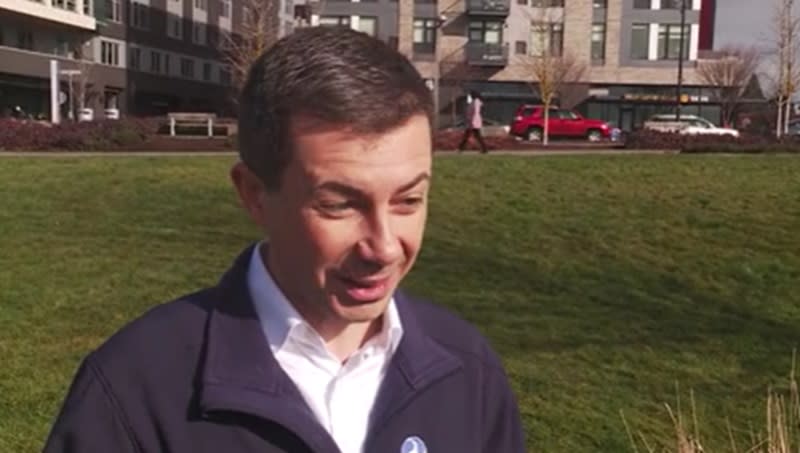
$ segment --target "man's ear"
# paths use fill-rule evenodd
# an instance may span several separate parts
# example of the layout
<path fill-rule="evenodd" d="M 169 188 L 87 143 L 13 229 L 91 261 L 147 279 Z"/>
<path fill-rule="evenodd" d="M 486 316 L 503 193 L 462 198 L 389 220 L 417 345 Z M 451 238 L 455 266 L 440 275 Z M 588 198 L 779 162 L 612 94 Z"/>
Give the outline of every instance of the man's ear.
<path fill-rule="evenodd" d="M 255 223 L 265 230 L 267 229 L 268 210 L 267 207 L 267 195 L 265 187 L 262 181 L 242 162 L 238 161 L 230 170 L 230 177 L 237 191 L 240 202 Z"/>

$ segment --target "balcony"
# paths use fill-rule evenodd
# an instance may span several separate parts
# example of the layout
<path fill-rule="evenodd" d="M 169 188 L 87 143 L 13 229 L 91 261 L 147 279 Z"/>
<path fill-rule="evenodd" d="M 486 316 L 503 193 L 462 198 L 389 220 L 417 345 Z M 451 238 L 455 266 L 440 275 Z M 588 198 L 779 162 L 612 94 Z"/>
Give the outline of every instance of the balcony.
<path fill-rule="evenodd" d="M 75 3 L 75 11 L 55 7 L 49 2 L 34 0 L 0 0 L 0 10 L 5 10 L 12 11 L 16 13 L 66 25 L 92 31 L 96 30 L 96 21 L 94 17 L 90 15 L 83 14 L 83 1 L 88 2 L 92 0 L 85 0 Z"/>
<path fill-rule="evenodd" d="M 466 9 L 467 7 L 467 14 L 475 16 L 482 16 L 505 17 L 509 15 L 510 7 L 510 0 L 466 0 L 467 2 Z"/>
<path fill-rule="evenodd" d="M 505 67 L 508 63 L 508 57 L 509 51 L 508 44 L 493 44 L 477 42 L 473 42 L 466 45 L 466 57 L 468 65 L 487 67 Z"/>

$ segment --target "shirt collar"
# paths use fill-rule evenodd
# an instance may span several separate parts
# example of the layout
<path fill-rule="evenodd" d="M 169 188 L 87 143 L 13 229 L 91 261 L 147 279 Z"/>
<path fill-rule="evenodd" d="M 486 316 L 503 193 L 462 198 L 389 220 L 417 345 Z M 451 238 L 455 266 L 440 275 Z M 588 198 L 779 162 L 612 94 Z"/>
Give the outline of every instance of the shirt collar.
<path fill-rule="evenodd" d="M 253 248 L 247 273 L 247 285 L 257 316 L 273 354 L 282 349 L 290 338 L 308 342 L 311 337 L 315 338 L 314 342 L 324 348 L 324 344 L 318 334 L 302 317 L 292 305 L 280 289 L 268 270 L 265 266 L 261 255 L 262 243 Z M 397 349 L 403 334 L 403 327 L 395 301 L 393 296 L 383 317 L 383 324 L 380 332 L 369 342 L 384 350 L 391 355 Z"/>

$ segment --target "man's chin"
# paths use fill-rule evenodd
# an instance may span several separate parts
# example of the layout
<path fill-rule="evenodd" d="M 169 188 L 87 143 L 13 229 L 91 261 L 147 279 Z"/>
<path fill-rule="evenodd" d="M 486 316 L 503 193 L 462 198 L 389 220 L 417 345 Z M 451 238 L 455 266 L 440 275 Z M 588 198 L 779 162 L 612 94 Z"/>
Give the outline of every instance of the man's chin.
<path fill-rule="evenodd" d="M 391 298 L 391 293 L 384 297 L 374 300 L 356 300 L 345 297 L 334 297 L 331 303 L 333 311 L 341 318 L 353 323 L 362 322 L 368 322 L 376 319 L 382 316 L 385 312 Z"/>

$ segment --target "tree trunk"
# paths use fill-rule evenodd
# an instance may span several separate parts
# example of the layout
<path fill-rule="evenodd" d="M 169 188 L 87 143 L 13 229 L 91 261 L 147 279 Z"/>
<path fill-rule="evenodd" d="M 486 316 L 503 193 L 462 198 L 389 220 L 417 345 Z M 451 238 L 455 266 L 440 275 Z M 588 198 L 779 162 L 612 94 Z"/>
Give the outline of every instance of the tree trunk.
<path fill-rule="evenodd" d="M 787 135 L 789 130 L 789 125 L 791 117 L 791 111 L 792 105 L 791 98 L 787 98 L 786 103 L 784 117 L 783 119 L 784 121 L 783 135 Z"/>
<path fill-rule="evenodd" d="M 782 96 L 779 96 L 778 101 L 777 115 L 776 128 L 776 137 L 781 139 L 783 128 L 783 100 Z"/>
<path fill-rule="evenodd" d="M 549 113 L 550 101 L 548 100 L 544 102 L 544 123 L 542 141 L 544 147 L 548 146 L 549 142 Z"/>

